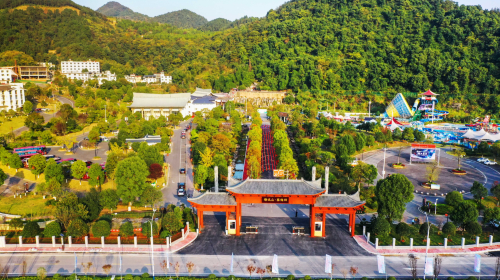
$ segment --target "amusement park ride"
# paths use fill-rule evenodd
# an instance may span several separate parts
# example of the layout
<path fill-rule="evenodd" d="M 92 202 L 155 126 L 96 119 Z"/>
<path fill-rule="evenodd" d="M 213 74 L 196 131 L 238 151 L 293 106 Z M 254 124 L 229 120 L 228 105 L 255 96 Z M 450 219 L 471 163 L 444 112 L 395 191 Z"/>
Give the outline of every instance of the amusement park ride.
<path fill-rule="evenodd" d="M 433 92 L 429 90 L 426 92 L 421 94 L 420 93 L 421 97 L 416 99 L 412 108 L 410 108 L 406 100 L 402 94 L 398 93 L 396 96 L 388 106 L 385 113 L 384 112 L 384 117 L 396 117 L 405 118 L 411 121 L 420 121 L 424 123 L 438 120 L 442 120 L 448 113 L 447 111 L 436 110 L 435 107 L 438 102 L 437 98 L 438 94 L 433 93 Z"/>

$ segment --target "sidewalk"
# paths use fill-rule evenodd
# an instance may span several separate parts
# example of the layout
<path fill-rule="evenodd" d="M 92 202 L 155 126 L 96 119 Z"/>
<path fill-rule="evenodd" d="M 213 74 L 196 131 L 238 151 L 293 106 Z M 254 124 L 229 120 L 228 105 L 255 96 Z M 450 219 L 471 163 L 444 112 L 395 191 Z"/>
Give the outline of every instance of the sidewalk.
<path fill-rule="evenodd" d="M 151 244 L 139 244 L 135 248 L 133 244 L 122 244 L 120 248 L 117 244 L 105 244 L 104 247 L 100 244 L 88 244 L 88 248 L 83 244 L 72 244 L 71 248 L 68 244 L 64 244 L 64 249 L 63 251 L 60 243 L 52 247 L 52 244 L 40 244 L 37 249 L 36 244 L 25 244 L 21 245 L 17 244 L 7 244 L 5 248 L 0 248 L 0 253 L 15 252 L 112 252 L 135 253 L 151 253 Z M 183 241 L 181 238 L 173 242 L 171 247 L 167 248 L 166 244 L 155 244 L 153 248 L 153 252 L 169 252 L 173 253 L 178 251 L 189 245 L 197 238 L 198 234 L 195 232 L 189 232 Z"/>
<path fill-rule="evenodd" d="M 356 235 L 354 238 L 358 245 L 367 251 L 373 254 L 401 255 L 416 254 L 425 254 L 426 250 L 425 246 L 416 246 L 412 249 L 408 246 L 398 246 L 394 249 L 380 249 L 382 248 L 376 249 L 375 246 L 367 242 L 365 237 L 362 235 Z M 490 246 L 484 246 L 476 247 L 476 245 L 465 245 L 464 249 L 461 248 L 461 246 L 450 246 L 447 248 L 434 248 L 434 246 L 430 246 L 428 250 L 428 254 L 470 254 L 483 253 L 492 251 L 496 251 L 500 250 L 500 244 L 495 244 Z"/>

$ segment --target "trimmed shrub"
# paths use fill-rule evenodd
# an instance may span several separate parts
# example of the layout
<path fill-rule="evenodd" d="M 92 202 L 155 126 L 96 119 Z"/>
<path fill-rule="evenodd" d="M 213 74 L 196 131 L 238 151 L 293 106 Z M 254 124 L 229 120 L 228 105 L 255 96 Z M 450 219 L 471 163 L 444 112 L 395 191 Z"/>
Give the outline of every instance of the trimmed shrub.
<path fill-rule="evenodd" d="M 111 232 L 110 230 L 111 230 L 109 222 L 105 220 L 101 220 L 97 222 L 92 226 L 92 233 L 94 237 L 100 237 L 104 236 L 105 237 L 109 236 Z"/>

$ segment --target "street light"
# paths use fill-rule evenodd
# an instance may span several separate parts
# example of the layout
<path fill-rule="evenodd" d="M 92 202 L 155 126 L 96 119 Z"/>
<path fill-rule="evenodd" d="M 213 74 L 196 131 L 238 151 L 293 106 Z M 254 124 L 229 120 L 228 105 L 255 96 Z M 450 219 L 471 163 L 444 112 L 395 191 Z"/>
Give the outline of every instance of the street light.
<path fill-rule="evenodd" d="M 382 175 L 384 176 L 382 176 L 385 180 L 385 173 L 386 157 L 386 148 L 384 143 L 384 150 L 383 148 L 384 152 L 384 159 L 383 168 Z"/>
<path fill-rule="evenodd" d="M 371 115 L 371 99 L 369 102 L 369 118 Z"/>
<path fill-rule="evenodd" d="M 152 270 L 153 280 L 154 280 L 155 276 L 154 271 L 154 256 L 153 245 L 154 241 L 153 236 L 153 225 L 152 227 L 154 220 L 154 215 L 156 211 L 153 204 L 153 215 L 151 221 L 151 252 L 152 266 Z"/>
<path fill-rule="evenodd" d="M 437 215 L 437 208 L 438 198 L 436 198 L 435 209 L 435 215 Z"/>
<path fill-rule="evenodd" d="M 428 247 L 426 243 L 426 249 L 426 250 L 424 266 L 424 274 L 423 279 L 425 280 L 425 275 L 426 277 L 425 271 L 427 263 L 428 249 L 429 245 Z M 427 227 L 428 227 L 427 233 L 427 237 L 426 242 L 427 243 L 429 239 L 429 235 L 430 225 L 428 220 L 428 216 L 426 212 L 425 214 L 426 216 Z"/>

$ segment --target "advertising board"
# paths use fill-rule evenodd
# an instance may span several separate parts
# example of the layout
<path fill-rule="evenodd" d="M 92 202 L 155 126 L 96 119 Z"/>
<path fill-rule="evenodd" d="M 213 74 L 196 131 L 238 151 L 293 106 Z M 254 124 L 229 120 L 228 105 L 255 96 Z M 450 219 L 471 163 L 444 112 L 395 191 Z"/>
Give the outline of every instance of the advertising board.
<path fill-rule="evenodd" d="M 412 144 L 411 147 L 411 162 L 432 162 L 436 160 L 436 145 L 432 144 Z"/>

